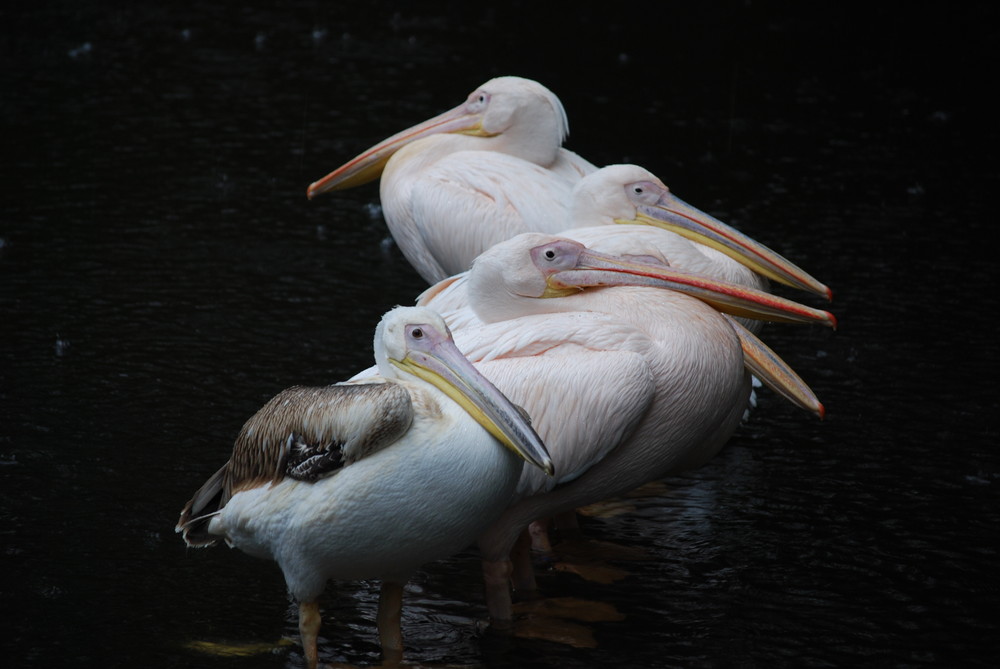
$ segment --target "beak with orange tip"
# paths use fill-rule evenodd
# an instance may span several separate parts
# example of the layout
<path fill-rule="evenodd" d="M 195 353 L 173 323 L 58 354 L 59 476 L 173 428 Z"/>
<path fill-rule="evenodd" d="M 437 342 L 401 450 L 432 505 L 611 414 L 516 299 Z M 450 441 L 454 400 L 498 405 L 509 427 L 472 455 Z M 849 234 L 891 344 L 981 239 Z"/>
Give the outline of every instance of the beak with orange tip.
<path fill-rule="evenodd" d="M 616 223 L 651 225 L 671 231 L 699 243 L 716 249 L 758 273 L 778 282 L 822 296 L 828 300 L 832 299 L 832 291 L 825 285 L 777 253 L 730 226 L 678 198 L 661 185 L 650 181 L 644 181 L 626 185 L 627 195 L 636 207 L 637 213 L 635 219 L 616 219 Z"/>
<path fill-rule="evenodd" d="M 590 287 L 625 286 L 642 286 L 672 289 L 704 301 L 723 313 L 753 319 L 790 323 L 820 323 L 835 329 L 837 324 L 835 316 L 828 311 L 817 309 L 759 290 L 671 268 L 661 263 L 649 262 L 594 251 L 577 242 L 566 239 L 558 239 L 531 249 L 532 262 L 546 278 L 547 289 L 541 297 L 559 297 Z"/>
<path fill-rule="evenodd" d="M 485 93 L 473 93 L 463 104 L 383 140 L 309 186 L 307 192 L 309 199 L 329 191 L 346 189 L 362 185 L 379 178 L 387 162 L 399 149 L 419 139 L 437 134 L 460 134 L 487 137 L 492 135 L 483 128 L 483 117 L 489 101 Z"/>

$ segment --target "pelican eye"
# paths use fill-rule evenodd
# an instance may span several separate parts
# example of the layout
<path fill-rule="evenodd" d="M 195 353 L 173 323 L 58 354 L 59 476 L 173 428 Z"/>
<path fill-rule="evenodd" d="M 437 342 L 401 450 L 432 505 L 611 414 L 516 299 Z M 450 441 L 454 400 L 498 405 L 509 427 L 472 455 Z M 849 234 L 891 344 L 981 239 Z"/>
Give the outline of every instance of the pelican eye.
<path fill-rule="evenodd" d="M 414 339 L 418 339 L 418 340 L 423 338 L 424 334 L 421 328 L 416 327 L 411 330 L 411 335 Z"/>
<path fill-rule="evenodd" d="M 467 103 L 471 110 L 480 111 L 484 107 L 488 105 L 491 96 L 485 92 L 473 92 L 469 97 Z"/>
<path fill-rule="evenodd" d="M 552 260 L 556 258 L 556 253 L 555 251 L 551 249 L 547 249 L 544 254 L 544 257 L 548 260 Z"/>

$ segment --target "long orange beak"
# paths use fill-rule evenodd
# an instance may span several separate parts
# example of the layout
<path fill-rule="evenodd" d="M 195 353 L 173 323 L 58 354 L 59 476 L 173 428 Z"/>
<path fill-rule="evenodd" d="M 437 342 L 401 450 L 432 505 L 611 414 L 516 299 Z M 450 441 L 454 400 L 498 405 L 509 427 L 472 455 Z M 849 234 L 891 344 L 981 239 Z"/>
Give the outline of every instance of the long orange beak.
<path fill-rule="evenodd" d="M 431 135 L 449 133 L 479 136 L 489 136 L 482 128 L 482 105 L 476 105 L 474 100 L 470 99 L 462 105 L 396 134 L 373 146 L 308 187 L 307 194 L 309 199 L 331 190 L 340 190 L 355 187 L 377 179 L 381 174 L 390 158 L 401 148 L 417 140 Z"/>
<path fill-rule="evenodd" d="M 836 329 L 837 323 L 835 316 L 827 311 L 813 308 L 766 292 L 700 275 L 671 268 L 660 263 L 645 262 L 593 251 L 574 241 L 561 239 L 531 249 L 532 260 L 546 278 L 548 288 L 543 297 L 558 297 L 588 287 L 629 285 L 666 288 L 687 294 L 708 303 L 721 312 L 752 319 L 791 323 L 820 323 Z"/>

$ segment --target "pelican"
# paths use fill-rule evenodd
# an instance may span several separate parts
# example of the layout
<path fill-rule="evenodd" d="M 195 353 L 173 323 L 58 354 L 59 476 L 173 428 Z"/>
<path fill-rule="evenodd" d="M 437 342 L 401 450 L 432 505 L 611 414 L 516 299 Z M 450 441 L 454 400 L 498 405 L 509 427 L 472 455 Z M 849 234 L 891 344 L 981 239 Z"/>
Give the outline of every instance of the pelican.
<path fill-rule="evenodd" d="M 245 423 L 237 438 L 230 460 L 201 487 L 183 509 L 176 528 L 189 546 L 210 546 L 221 540 L 251 555 L 276 561 L 283 572 L 290 594 L 299 602 L 299 627 L 307 665 L 312 669 L 318 664 L 319 597 L 329 579 L 382 579 L 377 621 L 380 640 L 386 660 L 397 661 L 403 656 L 400 617 L 403 584 L 421 564 L 451 555 L 470 544 L 510 501 L 525 461 L 552 473 L 552 461 L 526 418 L 459 353 L 442 318 L 431 309 L 404 306 L 386 313 L 375 331 L 374 349 L 379 376 L 362 383 L 346 383 L 314 388 L 292 387 L 278 394 Z"/>
<path fill-rule="evenodd" d="M 495 77 L 472 92 L 463 104 L 380 142 L 309 186 L 307 193 L 310 199 L 324 192 L 358 186 L 380 177 L 380 197 L 387 226 L 406 259 L 430 284 L 467 269 L 472 259 L 493 244 L 527 231 L 555 232 L 562 227 L 572 188 L 581 177 L 596 170 L 596 166 L 561 146 L 568 133 L 568 121 L 562 103 L 550 90 L 535 81 L 513 76 Z"/>
<path fill-rule="evenodd" d="M 528 411 L 551 453 L 558 476 L 547 480 L 526 469 L 517 487 L 518 498 L 479 539 L 489 612 L 495 626 L 506 627 L 511 621 L 510 579 L 514 568 L 509 557 L 518 537 L 535 520 L 556 516 L 581 506 L 624 493 L 657 478 L 698 466 L 716 454 L 738 426 L 749 398 L 750 377 L 745 368 L 745 336 L 718 308 L 743 315 L 836 325 L 832 314 L 787 302 L 769 294 L 716 281 L 697 279 L 655 261 L 598 254 L 569 239 L 529 233 L 499 244 L 477 258 L 467 276 L 467 299 L 480 321 L 453 330 L 460 349 L 505 394 Z M 521 573 L 516 582 L 529 584 L 534 577 Z M 668 286 L 694 295 L 661 289 Z"/>
<path fill-rule="evenodd" d="M 641 169 L 623 165 L 621 170 L 604 169 L 584 179 L 595 182 L 588 189 L 582 181 L 578 191 L 596 206 L 580 207 L 588 214 L 580 219 L 595 224 L 590 227 L 574 228 L 560 233 L 560 237 L 582 243 L 590 250 L 637 258 L 739 284 L 758 290 L 766 289 L 769 281 L 749 268 L 753 263 L 750 258 L 740 258 L 740 263 L 729 253 L 724 253 L 666 230 L 654 223 L 635 225 L 609 225 L 610 221 L 627 216 L 622 222 L 640 222 L 639 219 L 662 220 L 671 218 L 657 213 L 657 207 L 648 207 L 644 215 L 630 202 L 643 197 L 661 202 L 663 193 L 650 184 L 643 184 L 635 178 L 642 176 Z M 826 409 L 808 385 L 784 360 L 757 337 L 763 321 L 758 319 L 737 318 L 724 314 L 738 336 L 744 355 L 744 366 L 756 380 L 794 405 L 823 419 Z M 419 296 L 417 303 L 438 309 L 452 328 L 463 329 L 483 324 L 471 306 L 467 291 L 469 271 L 435 284 Z M 542 553 L 552 553 L 548 530 L 549 519 L 538 519 L 531 524 L 531 548 Z M 522 589 L 531 588 L 534 580 L 528 564 L 516 565 Z M 575 526 L 576 514 L 570 511 L 559 515 L 559 525 Z M 595 191 L 605 194 L 600 205 L 589 195 Z M 594 181 L 602 171 L 608 178 Z M 742 246 L 752 250 L 756 241 Z M 614 204 L 615 193 L 624 193 Z"/>
<path fill-rule="evenodd" d="M 559 234 L 559 238 L 580 243 L 589 251 L 633 258 L 696 274 L 701 273 L 710 278 L 747 287 L 748 295 L 758 295 L 768 283 L 762 277 L 726 255 L 658 228 L 641 225 L 612 226 L 597 225 L 591 227 L 571 229 Z M 824 418 L 825 409 L 805 383 L 780 357 L 756 336 L 764 319 L 760 314 L 740 317 L 723 314 L 731 323 L 742 344 L 747 369 L 772 390 L 799 407 Z M 486 295 L 471 299 L 468 292 L 471 273 L 467 271 L 438 283 L 421 293 L 417 300 L 417 305 L 428 306 L 440 311 L 451 327 L 461 329 L 482 323 L 472 302 L 492 301 L 496 296 Z M 827 311 L 803 308 L 801 322 L 816 322 L 836 327 L 836 319 Z M 512 242 L 517 249 L 528 244 L 539 244 L 546 238 L 524 234 L 522 242 Z M 776 297 L 778 304 L 794 309 L 802 306 Z M 684 286 L 672 286 L 683 291 Z M 496 253 L 503 253 L 503 246 Z"/>
<path fill-rule="evenodd" d="M 637 165 L 622 164 L 606 166 L 582 178 L 575 186 L 569 202 L 566 222 L 560 234 L 569 233 L 576 229 L 615 224 L 628 224 L 603 231 L 597 230 L 588 233 L 588 240 L 602 239 L 638 224 L 674 234 L 667 235 L 647 232 L 650 240 L 661 239 L 656 244 L 673 257 L 684 254 L 685 266 L 692 271 L 761 289 L 767 289 L 766 278 L 831 300 L 833 294 L 830 288 L 773 250 L 679 198 L 653 173 Z M 694 243 L 687 245 L 679 244 L 675 234 Z"/>

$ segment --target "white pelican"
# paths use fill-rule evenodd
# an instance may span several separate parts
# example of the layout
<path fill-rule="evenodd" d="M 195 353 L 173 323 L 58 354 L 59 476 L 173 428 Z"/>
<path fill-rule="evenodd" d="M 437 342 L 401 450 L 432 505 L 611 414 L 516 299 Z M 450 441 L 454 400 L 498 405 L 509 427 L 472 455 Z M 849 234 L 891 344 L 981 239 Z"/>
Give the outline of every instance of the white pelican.
<path fill-rule="evenodd" d="M 631 229 L 632 225 L 650 226 L 678 235 L 696 243 L 687 245 L 678 244 L 672 235 L 650 234 L 650 244 L 658 235 L 662 240 L 655 243 L 662 251 L 675 258 L 682 254 L 685 268 L 717 278 L 762 289 L 767 288 L 760 276 L 830 299 L 833 293 L 827 286 L 769 248 L 674 195 L 660 179 L 646 169 L 634 164 L 607 165 L 577 182 L 569 202 L 566 222 L 560 234 L 571 233 L 576 229 L 614 224 L 630 224 L 603 231 L 595 230 L 579 241 L 589 245 L 587 240 L 605 239 L 619 230 Z"/>
<path fill-rule="evenodd" d="M 559 238 L 579 242 L 589 250 L 636 259 L 745 286 L 751 296 L 766 286 L 766 281 L 743 265 L 714 250 L 654 227 L 631 225 L 617 227 L 599 225 L 591 227 L 571 229 L 559 234 Z M 763 316 L 751 314 L 749 318 L 732 319 L 732 324 L 743 345 L 747 369 L 767 386 L 799 407 L 823 417 L 826 410 L 808 387 L 780 357 L 755 336 L 759 331 Z M 471 299 L 468 293 L 470 272 L 465 272 L 435 284 L 418 297 L 417 304 L 438 310 L 454 330 L 481 324 L 473 301 L 488 302 L 497 296 L 483 295 Z M 820 322 L 836 328 L 836 320 L 829 312 L 806 308 L 801 322 Z M 523 244 L 540 244 L 544 238 L 525 234 Z M 779 304 L 795 304 L 779 298 Z M 515 305 L 516 310 L 524 309 L 523 305 Z M 514 242 L 515 248 L 522 244 Z"/>
<path fill-rule="evenodd" d="M 567 206 L 574 183 L 597 167 L 561 146 L 568 133 L 568 120 L 559 98 L 536 81 L 508 75 L 490 80 L 471 93 L 462 105 L 386 139 L 309 186 L 309 198 L 330 190 L 349 188 L 380 178 L 380 197 L 387 226 L 405 257 L 429 284 L 466 269 L 473 258 L 493 244 L 527 231 L 555 231 L 563 228 Z"/>
<path fill-rule="evenodd" d="M 553 467 L 544 446 L 523 415 L 458 352 L 441 317 L 428 308 L 408 307 L 389 311 L 376 329 L 374 345 L 380 379 L 315 388 L 290 388 L 277 395 L 242 427 L 229 462 L 214 474 L 184 507 L 177 528 L 190 546 L 212 545 L 221 539 L 251 555 L 276 561 L 284 574 L 290 594 L 299 602 L 299 625 L 307 666 L 315 669 L 318 661 L 319 597 L 329 579 L 383 579 L 377 625 L 386 660 L 398 661 L 402 653 L 400 618 L 403 584 L 422 563 L 448 556 L 469 545 L 509 502 L 522 470 L 522 458 L 551 473 Z"/>
<path fill-rule="evenodd" d="M 745 370 L 744 336 L 716 307 L 771 318 L 785 311 L 788 319 L 836 324 L 832 316 L 764 293 L 707 280 L 695 282 L 697 298 L 669 290 L 637 287 L 674 285 L 683 290 L 691 275 L 672 271 L 659 262 L 643 262 L 593 253 L 573 241 L 537 234 L 526 234 L 499 244 L 477 258 L 467 277 L 468 301 L 483 323 L 453 329 L 459 347 L 506 395 L 528 411 L 554 460 L 557 476 L 547 480 L 526 469 L 518 486 L 519 498 L 479 539 L 491 619 L 500 627 L 510 624 L 510 553 L 519 535 L 535 520 L 547 518 L 632 490 L 644 483 L 703 463 L 719 450 L 739 424 L 750 394 L 750 376 Z M 744 298 L 768 307 L 756 314 L 754 304 L 739 302 Z M 709 297 L 716 306 L 701 301 Z"/>

